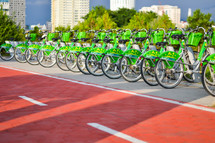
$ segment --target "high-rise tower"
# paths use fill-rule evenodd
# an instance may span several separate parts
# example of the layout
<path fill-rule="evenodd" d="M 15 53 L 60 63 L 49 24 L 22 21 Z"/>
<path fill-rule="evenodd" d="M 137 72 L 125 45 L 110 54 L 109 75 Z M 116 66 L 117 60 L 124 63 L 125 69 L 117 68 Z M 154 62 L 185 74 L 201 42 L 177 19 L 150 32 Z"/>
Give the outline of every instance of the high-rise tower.
<path fill-rule="evenodd" d="M 168 16 L 172 22 L 176 24 L 176 26 L 178 26 L 179 28 L 181 17 L 181 9 L 177 7 L 179 6 L 163 5 L 153 5 L 150 7 L 143 7 L 138 11 L 141 12 L 149 12 L 151 11 L 157 13 L 158 15 L 162 15 L 164 14 L 168 15 Z"/>
<path fill-rule="evenodd" d="M 55 28 L 55 27 L 62 26 L 71 26 L 71 28 L 78 24 L 78 21 L 83 21 L 82 17 L 89 13 L 89 0 L 52 0 L 51 7 L 51 14 L 52 30 L 56 29 Z"/>
<path fill-rule="evenodd" d="M 9 14 L 13 19 L 16 23 L 16 24 L 22 26 L 20 27 L 25 28 L 25 0 L 9 0 Z"/>
<path fill-rule="evenodd" d="M 190 7 L 188 10 L 188 17 L 191 16 L 192 16 L 192 11 Z"/>
<path fill-rule="evenodd" d="M 131 9 L 135 8 L 135 0 L 110 0 L 110 10 L 114 11 L 119 9 L 120 8 L 126 8 Z"/>

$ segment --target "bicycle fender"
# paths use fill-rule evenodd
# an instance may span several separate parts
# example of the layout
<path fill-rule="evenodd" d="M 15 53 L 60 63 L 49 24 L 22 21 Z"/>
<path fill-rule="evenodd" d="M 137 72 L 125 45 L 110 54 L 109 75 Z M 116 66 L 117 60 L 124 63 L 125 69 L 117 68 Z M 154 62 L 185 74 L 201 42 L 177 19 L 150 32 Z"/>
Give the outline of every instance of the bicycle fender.
<path fill-rule="evenodd" d="M 207 62 L 211 63 L 215 63 L 215 54 L 212 54 L 205 59 L 207 60 L 203 62 L 204 66 Z"/>
<path fill-rule="evenodd" d="M 12 46 L 13 45 L 5 43 L 1 45 L 0 48 L 2 48 L 6 49 L 7 53 L 9 50 Z"/>
<path fill-rule="evenodd" d="M 69 52 L 77 52 L 81 51 L 82 47 L 76 46 L 72 47 L 69 49 Z"/>
<path fill-rule="evenodd" d="M 181 56 L 177 53 L 172 51 L 168 51 L 161 53 L 159 56 L 159 58 L 173 61 L 175 61 Z"/>
<path fill-rule="evenodd" d="M 34 49 L 32 50 L 36 49 L 34 50 L 40 49 L 40 46 L 36 44 L 31 44 L 33 45 L 29 45 L 28 48 L 29 49 Z"/>
<path fill-rule="evenodd" d="M 0 47 L 9 48 L 13 47 L 11 46 L 13 45 L 5 43 L 0 46 Z"/>
<path fill-rule="evenodd" d="M 15 47 L 18 48 L 27 48 L 29 46 L 25 44 L 19 44 Z"/>
<path fill-rule="evenodd" d="M 123 53 L 124 57 L 125 56 L 131 57 L 129 56 L 136 57 L 140 57 L 142 54 L 142 52 L 138 50 L 134 49 L 131 49 L 127 50 L 124 52 Z"/>
<path fill-rule="evenodd" d="M 93 47 L 84 47 L 86 48 L 82 48 L 80 51 L 81 53 L 85 53 L 89 52 L 92 48 Z"/>
<path fill-rule="evenodd" d="M 154 59 L 157 58 L 159 56 L 159 52 L 155 50 L 150 50 L 146 52 L 142 55 L 146 58 Z"/>
<path fill-rule="evenodd" d="M 100 54 L 105 53 L 106 49 L 99 47 L 95 48 L 94 48 L 89 51 L 91 53 Z"/>
<path fill-rule="evenodd" d="M 59 47 L 59 51 L 63 52 L 67 51 L 72 47 L 68 46 L 64 46 L 60 48 Z"/>
<path fill-rule="evenodd" d="M 123 52 L 121 49 L 117 48 L 112 48 L 104 52 L 104 54 L 108 54 L 114 56 L 120 56 Z"/>

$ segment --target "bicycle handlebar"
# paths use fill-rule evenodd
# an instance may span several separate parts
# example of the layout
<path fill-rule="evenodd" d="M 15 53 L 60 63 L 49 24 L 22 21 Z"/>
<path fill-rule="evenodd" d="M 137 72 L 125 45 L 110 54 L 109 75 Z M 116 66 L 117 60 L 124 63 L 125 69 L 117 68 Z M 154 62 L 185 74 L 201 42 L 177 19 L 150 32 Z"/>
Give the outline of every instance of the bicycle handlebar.
<path fill-rule="evenodd" d="M 143 30 L 147 32 L 145 33 L 149 32 L 144 28 L 139 31 L 142 31 Z"/>

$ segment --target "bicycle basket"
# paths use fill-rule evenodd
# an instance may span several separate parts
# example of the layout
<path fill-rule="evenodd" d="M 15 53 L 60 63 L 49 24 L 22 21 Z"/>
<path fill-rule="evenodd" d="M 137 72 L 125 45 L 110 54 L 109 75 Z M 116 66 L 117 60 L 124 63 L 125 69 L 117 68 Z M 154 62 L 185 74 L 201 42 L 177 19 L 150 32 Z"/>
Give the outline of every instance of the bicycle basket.
<path fill-rule="evenodd" d="M 112 38 L 115 43 L 116 40 L 116 35 L 118 34 L 114 33 L 109 33 L 109 36 L 108 36 L 111 40 Z"/>
<path fill-rule="evenodd" d="M 152 37 L 153 41 L 154 44 L 158 42 L 162 42 L 163 41 L 164 31 L 160 31 L 158 32 L 156 31 L 152 33 Z"/>
<path fill-rule="evenodd" d="M 103 32 L 99 32 L 98 34 L 98 38 L 102 40 L 105 39 L 106 35 L 107 34 Z"/>
<path fill-rule="evenodd" d="M 171 36 L 174 35 L 181 35 L 182 33 L 182 31 L 172 31 L 170 35 L 170 41 L 171 45 L 179 45 L 180 44 L 178 40 L 173 40 Z"/>
<path fill-rule="evenodd" d="M 47 37 L 48 37 L 48 41 L 52 41 L 52 38 L 55 38 L 55 33 L 49 33 Z"/>
<path fill-rule="evenodd" d="M 198 46 L 199 43 L 201 39 L 203 34 L 201 33 L 191 33 L 188 38 L 188 45 L 194 46 Z"/>
<path fill-rule="evenodd" d="M 80 41 L 81 38 L 86 38 L 86 32 L 79 32 L 77 36 L 77 37 Z"/>
<path fill-rule="evenodd" d="M 70 36 L 70 32 L 66 32 L 62 34 L 62 41 L 65 42 L 69 42 Z"/>
<path fill-rule="evenodd" d="M 146 37 L 146 32 L 139 32 L 135 34 L 136 39 L 137 37 L 140 38 Z"/>
<path fill-rule="evenodd" d="M 36 33 L 32 33 L 30 34 L 31 40 L 32 41 L 36 41 L 36 35 L 37 37 Z"/>
<path fill-rule="evenodd" d="M 126 32 L 124 32 L 121 38 L 121 39 L 126 40 L 126 39 L 130 39 L 131 33 L 128 29 Z"/>
<path fill-rule="evenodd" d="M 214 30 L 212 37 L 211 42 L 214 47 L 215 45 L 215 32 Z"/>

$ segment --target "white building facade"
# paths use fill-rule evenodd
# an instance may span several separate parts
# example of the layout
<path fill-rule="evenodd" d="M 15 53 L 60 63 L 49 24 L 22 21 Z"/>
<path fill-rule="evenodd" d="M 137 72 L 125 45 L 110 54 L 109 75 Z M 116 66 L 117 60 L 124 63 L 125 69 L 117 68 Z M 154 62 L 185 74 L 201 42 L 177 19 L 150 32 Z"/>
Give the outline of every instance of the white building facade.
<path fill-rule="evenodd" d="M 191 16 L 192 16 L 192 11 L 190 7 L 188 10 L 188 17 Z"/>
<path fill-rule="evenodd" d="M 47 30 L 50 31 L 52 30 L 52 25 L 51 21 L 47 21 L 46 24 Z"/>
<path fill-rule="evenodd" d="M 62 26 L 66 27 L 67 26 L 71 26 L 71 28 L 75 26 L 79 21 L 81 22 L 83 21 L 82 17 L 89 13 L 89 1 L 91 0 L 52 0 L 51 3 L 51 15 L 52 31 L 54 31 L 55 27 Z"/>
<path fill-rule="evenodd" d="M 164 5 L 153 5 L 150 7 L 143 7 L 138 11 L 143 12 L 147 12 L 151 11 L 157 13 L 159 15 L 165 14 L 168 15 L 171 21 L 177 25 L 175 26 L 180 26 L 181 13 L 181 9 L 176 6 Z"/>
<path fill-rule="evenodd" d="M 41 30 L 47 30 L 47 28 L 45 24 L 43 25 L 38 24 L 36 25 L 32 25 L 30 26 L 30 30 L 32 30 L 36 27 L 37 27 Z"/>
<path fill-rule="evenodd" d="M 9 14 L 16 23 L 16 24 L 21 26 L 21 28 L 25 28 L 25 11 L 26 5 L 25 0 L 9 0 Z"/>
<path fill-rule="evenodd" d="M 135 7 L 135 0 L 110 0 L 110 10 L 115 11 L 121 8 L 123 8 L 134 9 Z"/>
<path fill-rule="evenodd" d="M 0 6 L 2 6 L 3 10 L 4 11 L 5 11 L 8 16 L 9 14 L 9 0 L 0 0 Z"/>

